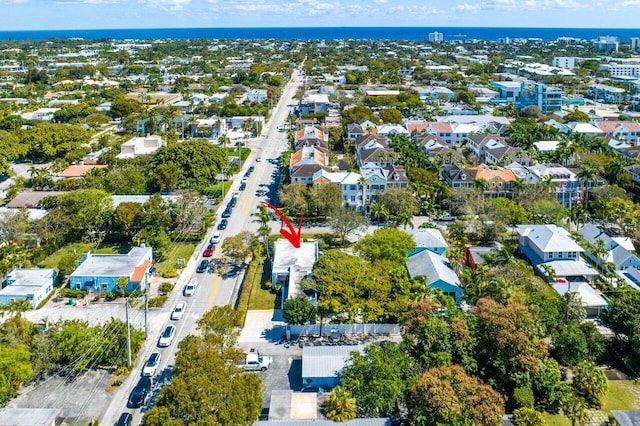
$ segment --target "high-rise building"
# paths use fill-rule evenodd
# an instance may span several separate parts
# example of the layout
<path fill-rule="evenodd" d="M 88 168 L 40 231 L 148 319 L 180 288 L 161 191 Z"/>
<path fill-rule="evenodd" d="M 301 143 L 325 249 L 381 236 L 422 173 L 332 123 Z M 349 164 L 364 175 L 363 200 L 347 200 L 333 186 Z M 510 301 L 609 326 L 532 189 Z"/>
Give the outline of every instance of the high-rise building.
<path fill-rule="evenodd" d="M 443 33 L 438 32 L 428 33 L 428 40 L 431 42 L 443 42 L 444 40 Z"/>
<path fill-rule="evenodd" d="M 640 51 L 640 37 L 634 37 L 630 38 L 630 50 L 633 51 Z"/>

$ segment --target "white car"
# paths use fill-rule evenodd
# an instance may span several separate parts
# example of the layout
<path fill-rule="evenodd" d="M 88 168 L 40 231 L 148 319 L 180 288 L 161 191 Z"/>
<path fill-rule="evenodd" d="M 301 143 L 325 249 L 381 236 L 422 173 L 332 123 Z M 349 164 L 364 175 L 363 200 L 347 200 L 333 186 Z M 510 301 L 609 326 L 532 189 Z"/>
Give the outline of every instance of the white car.
<path fill-rule="evenodd" d="M 177 320 L 181 319 L 186 309 L 186 302 L 180 301 L 182 302 L 177 303 L 173 310 L 171 314 L 171 320 Z"/>
<path fill-rule="evenodd" d="M 156 372 L 160 362 L 161 358 L 161 354 L 158 352 L 153 352 L 145 364 L 142 371 L 142 376 L 154 376 Z"/>
<path fill-rule="evenodd" d="M 166 347 L 170 345 L 175 334 L 176 329 L 174 325 L 168 325 L 160 337 L 158 341 L 158 346 L 161 347 Z"/>
<path fill-rule="evenodd" d="M 198 285 L 198 281 L 194 276 L 187 284 L 184 288 L 184 296 L 192 296 L 195 292 L 196 289 Z"/>
<path fill-rule="evenodd" d="M 217 244 L 220 242 L 221 238 L 221 232 L 217 232 L 217 230 L 213 235 L 210 241 L 213 244 Z"/>
<path fill-rule="evenodd" d="M 241 183 L 246 184 L 248 182 L 248 178 L 247 177 L 243 177 L 241 180 Z"/>

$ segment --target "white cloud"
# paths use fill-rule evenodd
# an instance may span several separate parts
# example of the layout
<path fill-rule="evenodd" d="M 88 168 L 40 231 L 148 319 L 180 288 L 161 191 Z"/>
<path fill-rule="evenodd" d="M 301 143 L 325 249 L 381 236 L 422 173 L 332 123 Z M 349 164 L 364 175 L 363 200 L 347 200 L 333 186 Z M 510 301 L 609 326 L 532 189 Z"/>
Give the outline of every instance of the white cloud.
<path fill-rule="evenodd" d="M 144 3 L 151 7 L 156 7 L 164 11 L 177 12 L 183 11 L 191 2 L 191 0 L 140 0 L 141 3 Z"/>

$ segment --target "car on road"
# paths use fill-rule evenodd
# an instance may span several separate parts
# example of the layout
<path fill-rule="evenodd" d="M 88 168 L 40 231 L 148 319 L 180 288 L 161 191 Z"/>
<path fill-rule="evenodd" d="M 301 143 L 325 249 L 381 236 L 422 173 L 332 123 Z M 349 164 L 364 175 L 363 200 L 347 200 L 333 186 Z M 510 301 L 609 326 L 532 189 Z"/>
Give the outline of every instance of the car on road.
<path fill-rule="evenodd" d="M 192 296 L 195 292 L 196 289 L 198 285 L 198 282 L 196 278 L 192 278 L 187 284 L 184 289 L 184 296 Z"/>
<path fill-rule="evenodd" d="M 132 414 L 127 412 L 123 413 L 122 413 L 114 425 L 115 426 L 131 426 L 132 422 Z"/>
<path fill-rule="evenodd" d="M 244 191 L 246 189 L 246 185 L 247 184 L 243 183 L 239 186 L 239 190 L 242 191 Z"/>
<path fill-rule="evenodd" d="M 213 244 L 209 244 L 203 253 L 203 257 L 212 257 L 215 249 L 215 245 Z"/>
<path fill-rule="evenodd" d="M 229 218 L 231 216 L 232 212 L 232 208 L 228 206 L 227 207 L 223 212 L 222 215 L 223 218 Z"/>
<path fill-rule="evenodd" d="M 161 358 L 161 354 L 158 352 L 153 352 L 145 364 L 142 371 L 142 376 L 154 376 L 156 372 L 160 362 Z"/>
<path fill-rule="evenodd" d="M 196 273 L 204 273 L 206 270 L 208 262 L 207 260 L 202 260 L 196 269 Z"/>
<path fill-rule="evenodd" d="M 147 376 L 142 376 L 132 391 L 129 398 L 128 402 L 130 407 L 134 408 L 138 408 L 144 406 L 147 402 L 151 392 L 152 384 L 151 378 Z"/>
<path fill-rule="evenodd" d="M 171 319 L 174 320 L 178 320 L 182 318 L 186 309 L 186 302 L 182 301 L 176 304 L 171 314 Z"/>
<path fill-rule="evenodd" d="M 244 176 L 246 177 L 244 177 L 241 179 L 241 183 L 242 183 L 246 184 L 248 181 L 248 177 Z"/>
<path fill-rule="evenodd" d="M 215 232 L 211 238 L 210 242 L 212 243 L 210 244 L 218 244 L 221 240 L 221 233 L 219 232 Z"/>
<path fill-rule="evenodd" d="M 261 157 L 257 157 L 256 160 L 256 162 L 261 162 L 262 161 Z"/>
<path fill-rule="evenodd" d="M 237 198 L 235 197 L 231 199 L 227 208 L 227 209 L 231 210 L 236 206 L 237 202 Z"/>
<path fill-rule="evenodd" d="M 228 224 L 228 220 L 226 219 L 222 219 L 218 225 L 217 228 L 218 230 L 222 230 L 226 229 L 226 228 Z"/>
<path fill-rule="evenodd" d="M 255 170 L 254 166 L 250 166 L 248 169 L 249 172 L 253 172 Z"/>
<path fill-rule="evenodd" d="M 176 329 L 174 325 L 168 325 L 160 337 L 158 341 L 158 346 L 161 347 L 166 347 L 170 345 L 172 341 L 175 334 Z"/>
<path fill-rule="evenodd" d="M 262 197 L 267 195 L 268 191 L 263 189 L 260 189 L 256 191 L 256 196 Z"/>

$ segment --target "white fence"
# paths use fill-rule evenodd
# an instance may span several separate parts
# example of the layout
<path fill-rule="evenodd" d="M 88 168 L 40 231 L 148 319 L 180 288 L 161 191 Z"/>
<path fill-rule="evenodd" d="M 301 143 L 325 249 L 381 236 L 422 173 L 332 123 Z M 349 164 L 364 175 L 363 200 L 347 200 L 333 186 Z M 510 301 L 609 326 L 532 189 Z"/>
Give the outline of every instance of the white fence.
<path fill-rule="evenodd" d="M 382 335 L 400 334 L 400 324 L 322 324 L 314 324 L 312 325 L 287 325 L 286 330 L 290 333 L 290 337 L 324 335 L 329 336 L 357 334 L 371 335 L 373 334 Z"/>

